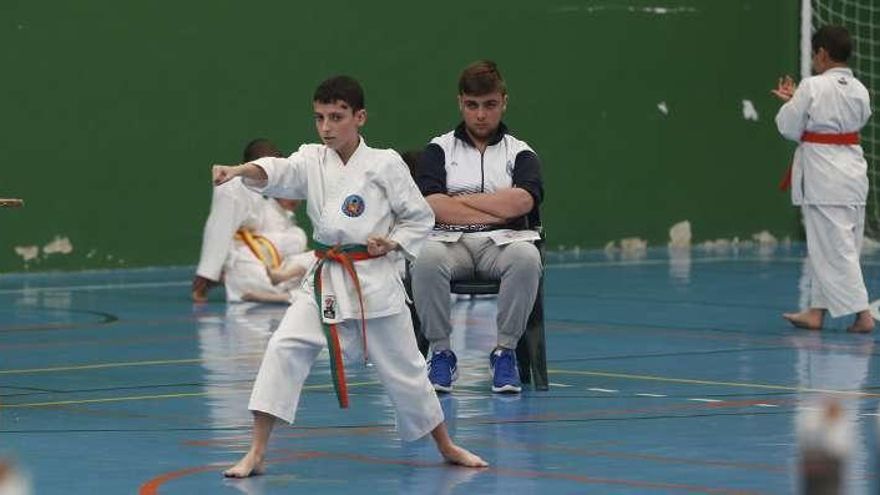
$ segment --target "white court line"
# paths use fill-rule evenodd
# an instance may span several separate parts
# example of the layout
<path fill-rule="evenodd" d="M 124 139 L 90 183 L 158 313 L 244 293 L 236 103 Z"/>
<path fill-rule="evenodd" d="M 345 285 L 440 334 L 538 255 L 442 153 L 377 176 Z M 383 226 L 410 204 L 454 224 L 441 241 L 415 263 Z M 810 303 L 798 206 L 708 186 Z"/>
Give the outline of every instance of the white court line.
<path fill-rule="evenodd" d="M 617 260 L 577 261 L 569 262 L 549 263 L 545 266 L 545 270 L 551 269 L 562 268 L 597 267 L 622 266 L 637 266 L 666 265 L 670 264 L 670 259 L 644 259 L 642 260 Z M 775 262 L 794 263 L 803 262 L 803 258 L 787 257 L 770 257 L 766 258 L 756 257 L 745 257 L 735 258 L 729 257 L 717 257 L 697 258 L 690 260 L 691 264 L 707 264 L 729 262 L 737 263 L 750 262 Z M 872 261 L 862 262 L 863 265 L 872 263 Z"/>
<path fill-rule="evenodd" d="M 620 391 L 612 389 L 594 388 L 588 388 L 587 390 L 596 392 L 609 393 L 617 393 Z"/>
<path fill-rule="evenodd" d="M 876 413 L 862 413 L 861 416 L 870 416 L 875 417 L 880 416 L 880 414 Z"/>
<path fill-rule="evenodd" d="M 624 260 L 592 261 L 548 263 L 544 268 L 547 270 L 561 268 L 603 267 L 620 266 L 639 266 L 666 265 L 670 264 L 670 259 L 645 259 L 643 260 Z M 726 257 L 712 257 L 710 258 L 697 258 L 690 261 L 691 264 L 707 264 L 729 262 L 737 263 L 758 262 L 793 263 L 803 263 L 803 257 L 770 257 L 766 258 L 758 257 L 742 257 L 738 258 Z M 870 260 L 860 260 L 860 266 L 880 266 L 880 261 Z"/>
<path fill-rule="evenodd" d="M 554 387 L 558 387 L 569 388 L 573 386 L 571 385 L 565 384 L 552 382 L 549 382 L 549 385 Z"/>
<path fill-rule="evenodd" d="M 716 399 L 696 398 L 691 398 L 686 400 L 690 401 L 708 403 L 719 403 L 724 401 Z"/>
<path fill-rule="evenodd" d="M 779 406 L 774 404 L 758 403 L 759 404 L 754 404 L 755 407 L 774 408 L 779 407 Z"/>
<path fill-rule="evenodd" d="M 173 282 L 155 282 L 133 283 L 111 284 L 67 286 L 35 287 L 20 289 L 12 289 L 0 290 L 0 295 L 7 294 L 27 294 L 44 292 L 65 291 L 111 290 L 118 289 L 133 289 L 146 288 L 169 287 L 186 286 L 191 284 L 191 281 L 177 281 Z"/>
<path fill-rule="evenodd" d="M 645 397 L 659 398 L 668 397 L 668 395 L 659 394 L 645 393 L 637 393 L 636 396 Z"/>

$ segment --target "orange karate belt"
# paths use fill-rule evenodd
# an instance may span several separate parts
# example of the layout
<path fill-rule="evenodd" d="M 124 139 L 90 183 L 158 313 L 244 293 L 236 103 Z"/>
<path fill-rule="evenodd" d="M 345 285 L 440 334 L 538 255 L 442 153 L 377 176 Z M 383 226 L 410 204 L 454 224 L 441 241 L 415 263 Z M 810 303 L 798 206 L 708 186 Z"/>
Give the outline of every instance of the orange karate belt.
<path fill-rule="evenodd" d="M 332 246 L 316 243 L 315 255 L 319 259 L 314 270 L 314 296 L 320 312 L 331 311 L 336 301 L 322 301 L 322 270 L 325 264 L 329 262 L 339 263 L 353 284 L 356 291 L 360 308 L 362 334 L 364 350 L 364 359 L 367 360 L 366 322 L 362 290 L 355 266 L 355 262 L 379 257 L 368 254 L 366 245 L 354 244 L 348 244 Z M 327 342 L 330 355 L 331 374 L 335 391 L 341 408 L 347 408 L 349 404 L 348 391 L 339 336 L 338 325 L 334 323 L 327 323 L 321 318 L 322 326 Z"/>
<path fill-rule="evenodd" d="M 858 132 L 833 134 L 819 133 L 811 132 L 807 131 L 802 134 L 801 143 L 808 143 L 832 145 L 856 145 L 860 144 L 860 137 Z M 793 163 L 788 168 L 779 185 L 779 190 L 784 192 L 791 188 Z"/>
<path fill-rule="evenodd" d="M 281 257 L 277 249 L 271 241 L 265 237 L 254 233 L 246 229 L 239 229 L 235 235 L 235 239 L 242 241 L 261 262 L 268 268 L 276 269 L 281 267 L 282 262 Z"/>

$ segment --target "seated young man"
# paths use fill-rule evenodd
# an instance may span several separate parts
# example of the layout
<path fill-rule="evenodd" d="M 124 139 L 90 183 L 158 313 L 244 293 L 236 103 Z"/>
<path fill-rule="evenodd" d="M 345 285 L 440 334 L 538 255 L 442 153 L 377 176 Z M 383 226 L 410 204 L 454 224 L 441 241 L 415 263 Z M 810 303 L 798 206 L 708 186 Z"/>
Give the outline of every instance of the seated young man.
<path fill-rule="evenodd" d="M 207 291 L 222 280 L 226 289 L 228 302 L 250 301 L 287 303 L 290 299 L 290 290 L 298 277 L 284 277 L 290 281 L 274 285 L 268 272 L 272 270 L 293 270 L 303 273 L 315 258 L 309 253 L 304 253 L 307 241 L 304 231 L 296 225 L 292 212 L 300 204 L 297 200 L 267 198 L 244 186 L 240 180 L 235 180 L 214 189 L 210 213 L 205 225 L 200 259 L 192 287 L 192 299 L 197 302 L 207 301 Z M 243 153 L 245 162 L 265 157 L 279 157 L 282 153 L 267 139 L 256 139 L 247 145 Z"/>
<path fill-rule="evenodd" d="M 450 347 L 450 281 L 478 277 L 500 280 L 498 300 L 498 340 L 489 357 L 493 393 L 517 393 L 521 391 L 515 351 L 535 301 L 542 270 L 540 252 L 531 241 L 538 237 L 537 233 L 522 232 L 539 224 L 538 208 L 543 196 L 539 159 L 527 143 L 512 136 L 502 121 L 508 100 L 506 85 L 494 62 L 482 60 L 467 66 L 459 80 L 459 105 L 462 121 L 454 130 L 433 139 L 423 152 L 416 175 L 417 184 L 435 213 L 435 230 L 412 267 L 412 285 L 415 304 L 424 335 L 430 342 L 429 377 L 436 391 L 450 392 L 457 375 L 457 359 Z"/>

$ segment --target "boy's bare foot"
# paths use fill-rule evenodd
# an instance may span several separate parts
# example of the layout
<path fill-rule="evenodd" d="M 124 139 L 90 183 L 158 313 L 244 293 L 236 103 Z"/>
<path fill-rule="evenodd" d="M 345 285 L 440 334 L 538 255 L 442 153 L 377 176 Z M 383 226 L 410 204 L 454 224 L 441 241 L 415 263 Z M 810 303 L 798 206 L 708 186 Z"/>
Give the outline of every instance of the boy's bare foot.
<path fill-rule="evenodd" d="M 874 320 L 870 312 L 871 311 L 864 311 L 859 313 L 853 325 L 847 328 L 847 332 L 858 333 L 869 333 L 873 331 L 875 325 Z"/>
<path fill-rule="evenodd" d="M 798 313 L 784 313 L 782 316 L 796 327 L 811 330 L 819 330 L 822 328 L 824 317 L 824 310 L 809 309 Z"/>
<path fill-rule="evenodd" d="M 260 475 L 265 472 L 264 462 L 263 458 L 249 451 L 237 464 L 223 472 L 224 477 L 231 478 L 246 478 L 251 476 Z"/>
<path fill-rule="evenodd" d="M 490 466 L 485 460 L 465 449 L 453 444 L 449 447 L 442 450 L 441 453 L 446 461 L 451 464 L 467 467 L 478 468 Z"/>

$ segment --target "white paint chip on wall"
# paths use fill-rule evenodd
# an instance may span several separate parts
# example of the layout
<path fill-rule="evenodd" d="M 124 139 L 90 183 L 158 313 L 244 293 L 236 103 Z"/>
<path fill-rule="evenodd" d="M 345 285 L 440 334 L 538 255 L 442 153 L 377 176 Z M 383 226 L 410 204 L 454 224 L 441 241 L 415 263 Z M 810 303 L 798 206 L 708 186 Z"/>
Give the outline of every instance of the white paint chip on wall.
<path fill-rule="evenodd" d="M 40 250 L 38 246 L 16 246 L 14 249 L 16 253 L 23 258 L 23 261 L 27 262 L 38 258 Z"/>
<path fill-rule="evenodd" d="M 669 115 L 669 109 L 667 103 L 664 101 L 662 101 L 656 105 L 659 111 L 665 115 Z"/>
<path fill-rule="evenodd" d="M 73 245 L 67 237 L 63 237 L 56 235 L 54 239 L 43 247 L 43 251 L 44 255 L 59 254 L 70 254 L 73 250 Z"/>
<path fill-rule="evenodd" d="M 683 248 L 690 247 L 692 239 L 691 225 L 689 221 L 685 220 L 677 223 L 669 229 L 669 247 L 678 248 Z"/>
<path fill-rule="evenodd" d="M 758 122 L 759 118 L 759 115 L 753 104 L 751 100 L 744 99 L 742 102 L 742 113 L 745 120 Z"/>

